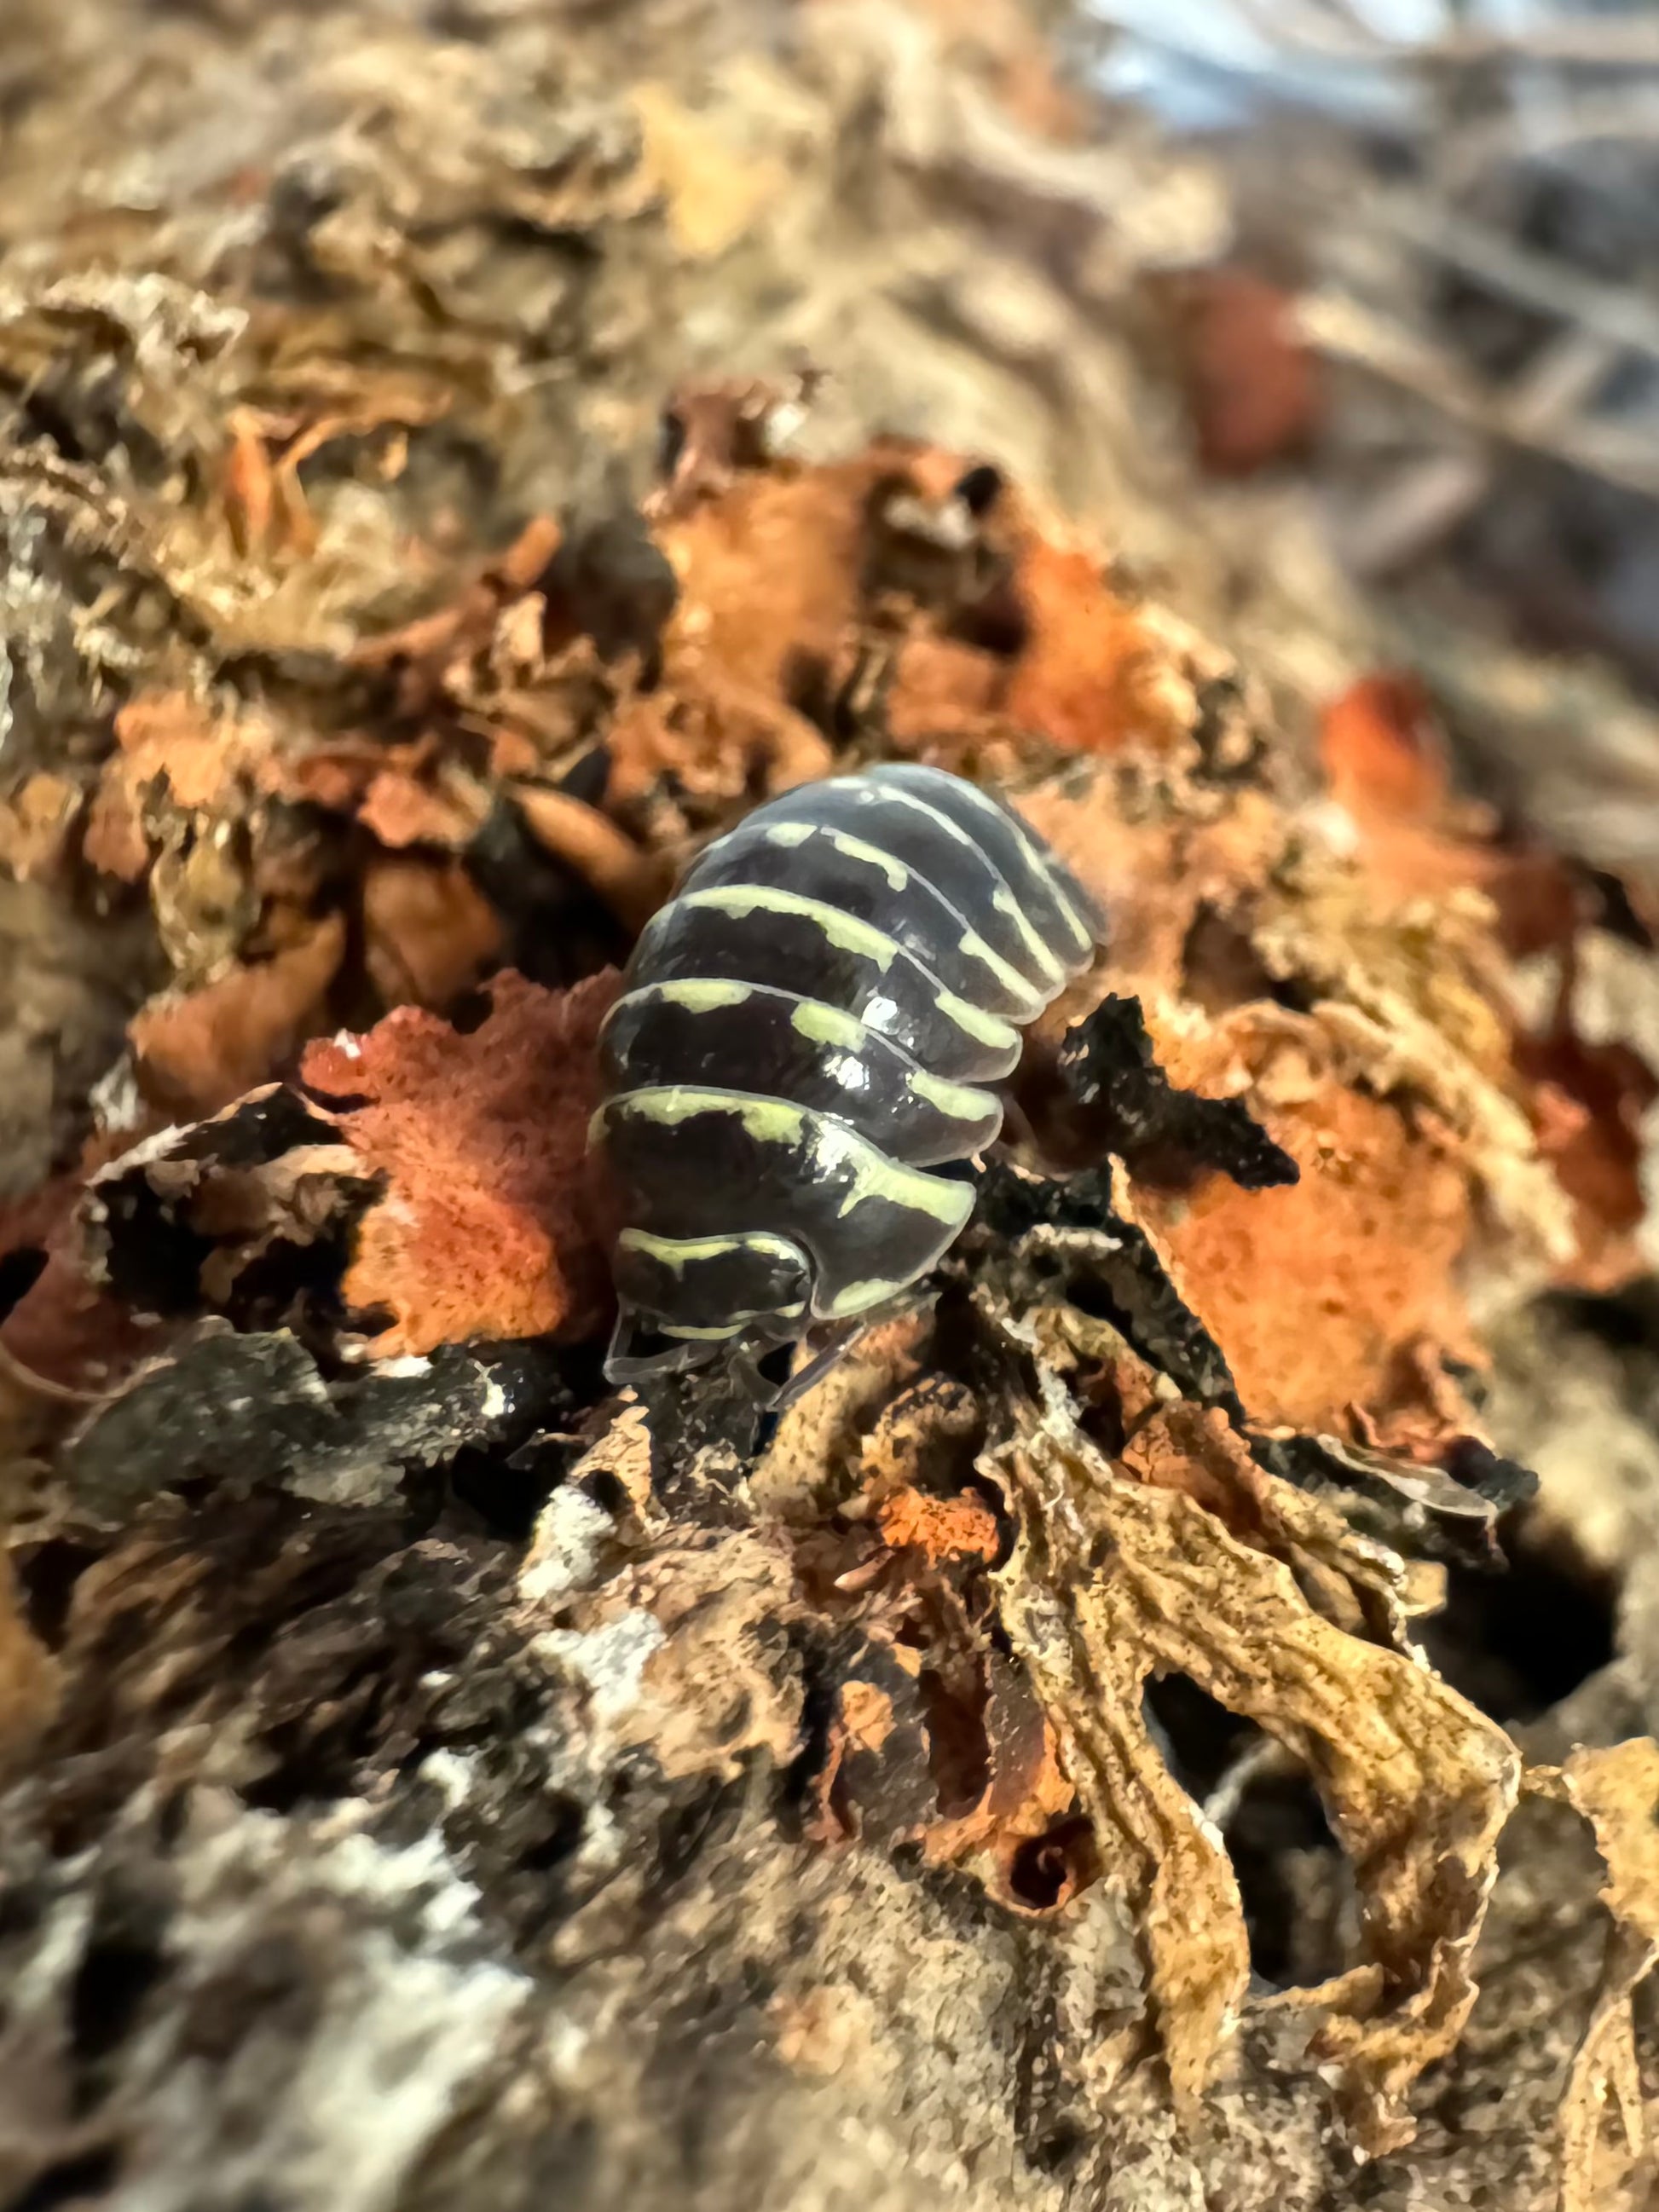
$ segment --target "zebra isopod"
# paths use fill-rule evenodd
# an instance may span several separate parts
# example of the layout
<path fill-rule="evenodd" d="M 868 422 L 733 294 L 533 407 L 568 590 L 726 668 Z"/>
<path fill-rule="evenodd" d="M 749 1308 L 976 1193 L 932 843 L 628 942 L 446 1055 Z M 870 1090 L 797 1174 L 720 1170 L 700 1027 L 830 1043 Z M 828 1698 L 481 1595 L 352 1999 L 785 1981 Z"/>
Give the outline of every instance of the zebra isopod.
<path fill-rule="evenodd" d="M 761 807 L 705 849 L 639 939 L 600 1041 L 605 1097 L 593 1126 L 617 1185 L 623 1224 L 613 1261 L 619 1319 L 606 1370 L 613 1382 L 731 1358 L 761 1395 L 760 1361 L 802 1340 L 833 1347 L 933 1266 L 967 1222 L 973 1187 L 947 1170 L 995 1140 L 1004 1109 L 994 1085 L 1018 1060 L 1021 1032 L 1091 960 L 1104 928 L 1096 905 L 1049 848 L 1008 808 L 970 782 L 930 767 L 890 763 L 798 788 Z"/>

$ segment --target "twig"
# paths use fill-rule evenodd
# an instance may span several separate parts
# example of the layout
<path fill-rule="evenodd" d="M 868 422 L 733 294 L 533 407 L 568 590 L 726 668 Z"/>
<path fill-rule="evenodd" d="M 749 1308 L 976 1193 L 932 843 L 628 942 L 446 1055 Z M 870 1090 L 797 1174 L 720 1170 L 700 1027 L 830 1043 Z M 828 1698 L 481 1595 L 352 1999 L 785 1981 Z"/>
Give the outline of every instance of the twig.
<path fill-rule="evenodd" d="M 1524 409 L 1474 381 L 1460 365 L 1410 330 L 1342 294 L 1307 295 L 1297 303 L 1297 323 L 1309 343 L 1328 358 L 1346 363 L 1413 395 L 1468 429 L 1510 447 L 1555 459 L 1647 499 L 1659 499 L 1659 450 L 1651 441 L 1610 427 L 1585 422 L 1560 425 L 1541 435 Z"/>
<path fill-rule="evenodd" d="M 1531 106 L 1523 112 L 1506 112 L 1467 125 L 1431 151 L 1436 179 L 1445 191 L 1455 196 L 1501 164 L 1559 161 L 1588 144 L 1622 141 L 1650 144 L 1659 136 L 1659 87 L 1649 85 L 1638 91 L 1577 94 L 1544 113 Z"/>
<path fill-rule="evenodd" d="M 1659 308 L 1638 290 L 1613 287 L 1579 273 L 1559 260 L 1514 243 L 1499 231 L 1414 195 L 1379 196 L 1361 210 L 1395 236 L 1544 313 L 1557 315 L 1622 349 L 1659 363 Z"/>

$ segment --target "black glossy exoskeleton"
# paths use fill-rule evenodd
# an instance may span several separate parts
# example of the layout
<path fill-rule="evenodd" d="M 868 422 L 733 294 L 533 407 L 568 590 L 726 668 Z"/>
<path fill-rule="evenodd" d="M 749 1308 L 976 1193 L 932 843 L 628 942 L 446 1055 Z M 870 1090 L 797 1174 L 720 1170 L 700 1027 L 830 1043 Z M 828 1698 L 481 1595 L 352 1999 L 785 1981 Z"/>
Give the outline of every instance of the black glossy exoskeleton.
<path fill-rule="evenodd" d="M 1019 1033 L 1091 960 L 1103 928 L 1092 902 L 1056 858 L 1009 810 L 971 784 L 938 769 L 896 763 L 803 787 L 759 809 L 707 848 L 640 939 L 601 1040 L 606 1098 L 594 1122 L 619 1186 L 624 1223 L 614 1264 L 620 1316 L 606 1372 L 617 1382 L 732 1354 L 749 1373 L 776 1346 L 842 1335 L 932 1267 L 963 1225 L 973 1203 L 969 1182 L 927 1170 L 969 1158 L 999 1133 L 1003 1107 L 991 1084 L 1017 1064 Z"/>

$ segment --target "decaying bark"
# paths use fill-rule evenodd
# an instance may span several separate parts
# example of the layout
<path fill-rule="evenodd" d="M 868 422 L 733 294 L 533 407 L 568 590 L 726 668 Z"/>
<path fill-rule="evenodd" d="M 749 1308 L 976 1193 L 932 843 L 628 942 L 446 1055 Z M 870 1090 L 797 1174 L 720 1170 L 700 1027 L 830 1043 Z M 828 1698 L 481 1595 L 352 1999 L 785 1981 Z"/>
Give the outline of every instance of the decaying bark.
<path fill-rule="evenodd" d="M 1650 2179 L 1656 1692 L 1645 1571 L 1628 1573 L 1618 1658 L 1528 1704 L 1483 1607 L 1569 1554 L 1583 1595 L 1643 1547 L 1659 1485 L 1641 1349 L 1589 1338 L 1581 1304 L 1638 1277 L 1644 1063 L 1517 981 L 1517 962 L 1589 974 L 1610 941 L 1574 868 L 1453 794 L 1428 697 L 1394 677 L 1332 684 L 1316 745 L 1291 708 L 1284 630 L 1266 668 L 1204 633 L 969 436 L 855 433 L 805 372 L 715 376 L 660 333 L 670 301 L 777 281 L 776 173 L 665 81 L 622 99 L 628 33 L 507 9 L 489 36 L 365 13 L 160 28 L 148 137 L 119 164 L 61 173 L 127 76 L 76 41 L 96 9 L 29 29 L 62 68 L 1 164 L 0 354 L 0 812 L 18 1137 L 0 1211 L 0 1390 L 15 1601 L 0 1612 L 0 2194 L 18 2205 L 410 2212 L 440 2207 L 1091 2208 L 1638 2204 Z M 1032 1040 L 1008 1144 L 981 1164 L 975 1218 L 933 1279 L 779 1423 L 761 1423 L 718 1379 L 617 1396 L 602 1382 L 609 1197 L 585 1155 L 596 1035 L 631 938 L 691 851 L 768 793 L 884 757 L 930 758 L 1007 791 L 1107 904 L 1112 947 Z M 1194 212 L 1171 174 L 1114 234 L 1101 210 L 1131 155 L 1060 144 L 1011 10 L 966 74 L 941 64 L 872 170 L 906 205 L 961 167 L 1094 227 L 1097 305 Z M 858 8 L 803 70 L 798 116 L 859 112 L 882 40 L 938 39 L 903 9 Z M 1584 1453 L 1627 1479 L 1585 1504 Z M 654 471 L 635 434 L 666 403 Z"/>

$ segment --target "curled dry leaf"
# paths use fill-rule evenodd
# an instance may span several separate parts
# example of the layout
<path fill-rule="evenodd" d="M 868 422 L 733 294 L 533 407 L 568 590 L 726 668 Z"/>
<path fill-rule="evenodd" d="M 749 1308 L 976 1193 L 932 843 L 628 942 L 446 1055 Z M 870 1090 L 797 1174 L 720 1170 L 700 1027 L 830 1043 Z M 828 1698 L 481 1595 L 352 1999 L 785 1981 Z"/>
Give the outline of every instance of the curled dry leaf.
<path fill-rule="evenodd" d="M 1138 1897 L 1161 2033 L 1177 2099 L 1191 2109 L 1245 1998 L 1249 1955 L 1237 1883 L 1219 1838 L 1168 1774 L 1141 1717 L 1144 1682 L 1153 1670 L 1180 1671 L 1229 1709 L 1255 1720 L 1304 1762 L 1360 1884 L 1369 1963 L 1308 1999 L 1326 2008 L 1318 2047 L 1340 2074 L 1359 2137 L 1375 2151 L 1410 2138 L 1403 2099 L 1419 2073 L 1453 2047 L 1474 1995 L 1468 1965 L 1495 1869 L 1495 1842 L 1519 1790 L 1519 1758 L 1503 1733 L 1411 1657 L 1346 1633 L 1310 1607 L 1286 1565 L 1231 1535 L 1222 1520 L 1183 1492 L 1124 1480 L 1084 1436 L 1056 1391 L 994 1445 L 984 1463 L 1006 1486 L 1020 1534 L 1000 1581 L 1001 1616 L 1060 1735 L 1062 1758 L 1097 1831 L 1103 1869 Z"/>
<path fill-rule="evenodd" d="M 429 1352 L 443 1343 L 594 1330 L 608 1303 L 605 1197 L 584 1166 L 589 1120 L 598 1103 L 595 1045 L 599 1026 L 615 994 L 610 971 L 558 994 L 507 974 L 489 987 L 489 1013 L 467 1034 L 423 1012 L 401 1008 L 365 1036 L 313 1043 L 301 1060 L 301 1082 L 325 1106 L 333 1104 L 342 1135 L 368 1174 L 385 1177 L 384 1194 L 362 1218 L 343 1289 L 360 1313 L 388 1317 L 371 1348 L 379 1358 Z"/>
<path fill-rule="evenodd" d="M 1623 2198 L 1625 2186 L 1639 2179 L 1651 2154 L 1650 2119 L 1638 2059 L 1632 2001 L 1634 1990 L 1659 1961 L 1659 1744 L 1643 1737 L 1605 1747 L 1575 1749 L 1560 1769 L 1530 1769 L 1528 1785 L 1571 1805 L 1589 1820 L 1607 1873 L 1601 1895 L 1612 1921 L 1599 1989 L 1572 2063 L 1560 2110 L 1561 2148 L 1560 2212 L 1593 2212 Z M 1607 2140 L 1609 2106 L 1617 2126 L 1618 2147 Z"/>

